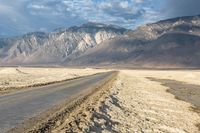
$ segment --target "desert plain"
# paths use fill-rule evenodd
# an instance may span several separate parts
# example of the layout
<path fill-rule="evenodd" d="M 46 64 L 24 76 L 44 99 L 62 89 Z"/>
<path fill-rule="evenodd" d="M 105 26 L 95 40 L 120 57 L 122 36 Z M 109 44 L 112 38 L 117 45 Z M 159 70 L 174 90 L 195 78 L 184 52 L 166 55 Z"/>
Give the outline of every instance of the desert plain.
<path fill-rule="evenodd" d="M 88 109 L 82 110 L 82 114 L 76 116 L 73 120 L 69 121 L 68 119 L 58 125 L 50 132 L 67 132 L 71 131 L 76 132 L 115 132 L 146 133 L 196 133 L 200 132 L 200 70 L 114 70 L 119 72 L 112 86 L 102 94 L 95 103 L 90 104 L 92 101 L 87 102 L 91 107 Z M 97 73 L 110 71 L 112 70 L 86 68 L 86 69 L 49 68 L 19 68 L 12 67 L 8 68 L 0 68 L 0 87 L 1 93 L 10 92 L 9 88 L 13 91 L 18 91 L 18 88 L 25 86 L 29 86 L 38 84 L 51 83 L 59 81 L 63 81 L 68 79 L 95 74 Z"/>
<path fill-rule="evenodd" d="M 108 70 L 94 69 L 87 68 L 83 69 L 76 69 L 56 68 L 37 68 L 19 67 L 4 67 L 0 68 L 0 89 L 1 93 L 5 93 L 17 90 L 22 89 L 25 87 L 37 86 L 49 84 L 62 81 L 76 78 L 80 77 L 94 74 L 102 72 L 106 72 Z"/>

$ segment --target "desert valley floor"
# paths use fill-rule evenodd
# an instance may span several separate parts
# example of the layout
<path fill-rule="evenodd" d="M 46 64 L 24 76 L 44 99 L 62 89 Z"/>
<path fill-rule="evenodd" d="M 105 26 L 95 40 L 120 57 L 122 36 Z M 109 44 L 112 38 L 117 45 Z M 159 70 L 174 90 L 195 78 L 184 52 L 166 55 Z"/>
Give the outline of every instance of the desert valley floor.
<path fill-rule="evenodd" d="M 67 119 L 64 123 L 60 123 L 50 132 L 66 132 L 70 131 L 79 132 L 113 132 L 158 133 L 164 132 L 165 133 L 196 133 L 200 132 L 200 70 L 117 70 L 119 72 L 112 86 L 99 97 L 95 104 L 91 100 L 87 102 L 91 107 L 75 117 L 69 124 Z M 91 75 L 97 73 L 110 71 L 112 70 L 96 69 L 87 68 L 85 69 L 76 69 L 54 68 L 25 68 L 0 68 L 0 96 L 19 89 L 24 89 L 25 86 L 31 86 L 57 82 L 58 81 L 63 81 L 71 78 L 75 78 L 81 76 Z"/>

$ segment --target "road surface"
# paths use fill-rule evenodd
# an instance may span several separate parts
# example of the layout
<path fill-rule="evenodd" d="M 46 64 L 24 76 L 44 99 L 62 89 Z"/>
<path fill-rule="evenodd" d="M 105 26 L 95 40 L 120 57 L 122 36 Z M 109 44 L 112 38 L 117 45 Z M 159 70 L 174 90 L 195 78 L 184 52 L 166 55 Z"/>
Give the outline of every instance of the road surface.
<path fill-rule="evenodd" d="M 78 93 L 82 92 L 90 87 L 94 86 L 112 74 L 112 72 L 107 72 L 109 73 L 103 73 L 95 75 L 85 77 L 69 81 L 54 84 L 41 87 L 29 88 L 26 89 L 21 91 L 8 94 L 4 95 L 0 95 L 0 133 L 5 132 L 15 127 L 19 124 L 23 123 L 26 120 L 33 117 L 38 115 L 48 109 L 49 109 L 60 102 L 66 99 L 66 100 L 72 96 Z"/>

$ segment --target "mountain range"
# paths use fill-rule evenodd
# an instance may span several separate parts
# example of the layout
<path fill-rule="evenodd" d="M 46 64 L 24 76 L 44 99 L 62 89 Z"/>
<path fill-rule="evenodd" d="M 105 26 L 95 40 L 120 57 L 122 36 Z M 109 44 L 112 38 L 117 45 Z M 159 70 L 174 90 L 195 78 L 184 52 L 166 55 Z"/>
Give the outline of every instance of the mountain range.
<path fill-rule="evenodd" d="M 130 67 L 134 68 L 139 67 L 152 68 L 159 67 L 163 68 L 194 67 L 200 67 L 200 16 L 188 16 L 165 20 L 154 23 L 144 25 L 139 27 L 135 30 L 129 30 L 116 26 L 97 23 L 88 23 L 78 27 L 72 27 L 67 29 L 61 28 L 49 33 L 37 32 L 29 33 L 20 37 L 6 38 L 0 38 L 0 65 L 53 65 L 76 66 L 113 66 Z"/>
<path fill-rule="evenodd" d="M 78 27 L 73 27 L 66 29 L 62 28 L 54 31 L 50 33 L 38 32 L 29 33 L 20 37 L 10 38 L 6 38 L 0 39 L 0 64 L 4 65 L 27 65 L 56 64 L 60 64 L 64 62 L 68 58 L 74 58 L 82 54 L 88 49 L 92 48 L 106 40 L 113 38 L 124 33 L 126 29 L 114 26 L 95 23 L 88 23 Z"/>

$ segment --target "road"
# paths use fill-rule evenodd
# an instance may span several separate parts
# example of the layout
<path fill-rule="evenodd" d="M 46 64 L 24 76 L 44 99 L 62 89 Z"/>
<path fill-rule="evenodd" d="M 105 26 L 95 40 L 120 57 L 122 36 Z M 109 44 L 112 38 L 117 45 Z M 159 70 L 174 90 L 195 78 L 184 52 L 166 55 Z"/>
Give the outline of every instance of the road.
<path fill-rule="evenodd" d="M 23 123 L 24 121 L 28 119 L 36 116 L 48 109 L 56 105 L 60 102 L 66 99 L 66 100 L 72 96 L 78 93 L 84 92 L 84 90 L 85 90 L 93 86 L 94 86 L 112 74 L 112 72 L 107 72 L 109 73 L 103 73 L 95 75 L 85 77 L 69 81 L 62 82 L 50 85 L 40 87 L 30 88 L 25 89 L 21 91 L 8 94 L 4 95 L 0 95 L 0 133 L 5 132 L 15 127 L 19 124 Z"/>

